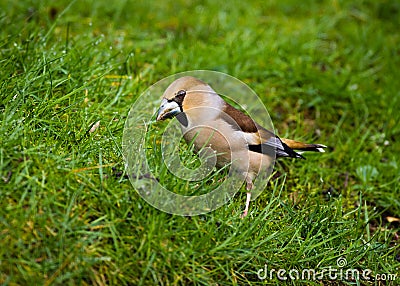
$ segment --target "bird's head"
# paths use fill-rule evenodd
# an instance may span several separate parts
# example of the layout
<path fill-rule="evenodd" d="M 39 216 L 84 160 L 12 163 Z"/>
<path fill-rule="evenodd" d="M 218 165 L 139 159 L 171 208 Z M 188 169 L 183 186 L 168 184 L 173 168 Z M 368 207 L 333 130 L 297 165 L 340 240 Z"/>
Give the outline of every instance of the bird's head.
<path fill-rule="evenodd" d="M 190 76 L 184 76 L 171 83 L 164 93 L 160 108 L 159 108 L 157 116 L 157 121 L 163 120 L 174 117 L 183 112 L 186 113 L 191 110 L 191 115 L 196 117 L 196 107 L 198 112 L 200 107 L 208 107 L 217 108 L 216 103 L 220 102 L 220 98 L 209 85 L 198 79 Z"/>

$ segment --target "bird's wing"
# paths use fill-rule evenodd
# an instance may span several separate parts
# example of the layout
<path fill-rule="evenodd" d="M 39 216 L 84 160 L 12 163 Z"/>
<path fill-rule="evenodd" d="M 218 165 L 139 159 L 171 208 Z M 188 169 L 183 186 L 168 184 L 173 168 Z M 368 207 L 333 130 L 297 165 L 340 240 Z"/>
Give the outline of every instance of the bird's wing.
<path fill-rule="evenodd" d="M 269 131 L 258 124 L 252 119 L 244 113 L 227 103 L 226 102 L 222 112 L 223 119 L 231 125 L 234 131 L 241 132 L 242 135 L 246 140 L 249 150 L 255 152 L 264 154 L 275 157 L 286 157 L 303 158 L 301 155 L 295 152 L 284 143 L 273 132 Z"/>
<path fill-rule="evenodd" d="M 260 144 L 253 145 L 249 144 L 249 150 L 269 155 L 274 151 L 277 157 L 284 157 L 301 158 L 305 158 L 300 154 L 293 150 L 286 144 L 276 135 L 272 132 L 262 127 L 257 124 L 258 129 L 258 133 L 260 137 Z"/>

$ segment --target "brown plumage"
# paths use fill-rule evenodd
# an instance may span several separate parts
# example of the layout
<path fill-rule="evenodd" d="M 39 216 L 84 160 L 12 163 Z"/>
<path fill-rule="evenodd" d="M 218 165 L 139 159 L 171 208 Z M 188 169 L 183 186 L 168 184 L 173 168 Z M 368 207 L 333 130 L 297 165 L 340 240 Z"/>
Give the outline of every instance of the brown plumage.
<path fill-rule="evenodd" d="M 283 138 L 281 138 L 281 141 L 285 143 L 289 148 L 297 150 L 305 151 L 324 152 L 324 150 L 320 148 L 325 148 L 326 146 L 319 144 L 310 144 L 304 143 L 297 141 L 289 139 Z"/>

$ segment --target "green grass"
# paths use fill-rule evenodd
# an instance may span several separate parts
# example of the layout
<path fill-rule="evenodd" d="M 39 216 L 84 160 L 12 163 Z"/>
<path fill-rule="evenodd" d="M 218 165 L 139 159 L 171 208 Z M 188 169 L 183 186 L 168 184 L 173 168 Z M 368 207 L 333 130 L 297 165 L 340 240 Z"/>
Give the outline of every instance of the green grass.
<path fill-rule="evenodd" d="M 0 283 L 6 285 L 140 285 L 201 284 L 208 285 L 279 284 L 278 278 L 261 281 L 256 272 L 265 265 L 270 269 L 322 269 L 336 266 L 336 260 L 343 256 L 347 261 L 346 268 L 371 269 L 373 274 L 400 274 L 399 222 L 388 220 L 400 217 L 400 111 L 400 82 L 398 78 L 400 63 L 400 4 L 396 1 L 267 1 L 232 1 L 224 3 L 217 1 L 74 1 L 5 1 L 0 2 L 0 196 Z M 171 74 L 196 68 L 225 72 L 245 82 L 257 92 L 267 107 L 279 136 L 330 145 L 326 154 L 309 154 L 306 160 L 281 160 L 277 165 L 275 178 L 253 204 L 246 220 L 239 218 L 246 196 L 240 193 L 226 205 L 211 213 L 193 217 L 180 217 L 161 212 L 146 203 L 135 191 L 123 172 L 122 135 L 126 117 L 135 99 L 153 83 Z M 331 281 L 325 277 L 323 284 L 379 284 L 373 281 Z M 294 285 L 320 285 L 319 281 L 285 281 Z M 166 172 L 159 172 L 161 181 L 170 182 Z M 99 120 L 101 125 L 92 133 L 91 128 Z M 183 182 L 177 182 L 178 186 L 189 187 Z"/>

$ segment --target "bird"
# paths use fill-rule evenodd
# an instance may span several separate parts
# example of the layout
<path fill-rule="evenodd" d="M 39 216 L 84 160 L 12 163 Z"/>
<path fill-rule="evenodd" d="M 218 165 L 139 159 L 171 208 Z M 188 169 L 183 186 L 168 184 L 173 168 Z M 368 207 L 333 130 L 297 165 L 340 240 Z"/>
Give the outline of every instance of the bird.
<path fill-rule="evenodd" d="M 246 185 L 246 202 L 244 210 L 241 216 L 243 218 L 248 215 L 249 208 L 254 181 L 258 175 L 270 168 L 276 158 L 284 157 L 305 159 L 301 153 L 305 151 L 324 152 L 325 144 L 309 144 L 290 139 L 280 138 L 272 131 L 268 130 L 257 123 L 251 117 L 227 102 L 207 83 L 193 76 L 182 76 L 171 83 L 163 93 L 161 103 L 157 113 L 156 121 L 162 121 L 167 119 L 176 118 L 179 122 L 185 141 L 194 145 L 195 152 L 199 152 L 203 148 L 208 147 L 212 149 L 216 155 L 216 167 L 221 168 L 229 164 L 242 176 Z"/>

